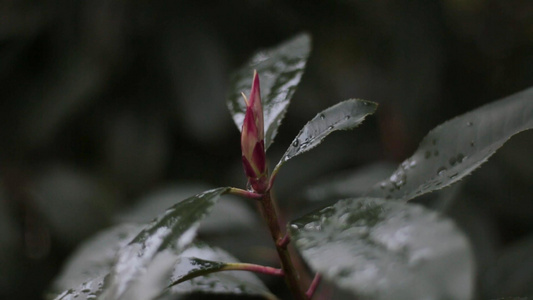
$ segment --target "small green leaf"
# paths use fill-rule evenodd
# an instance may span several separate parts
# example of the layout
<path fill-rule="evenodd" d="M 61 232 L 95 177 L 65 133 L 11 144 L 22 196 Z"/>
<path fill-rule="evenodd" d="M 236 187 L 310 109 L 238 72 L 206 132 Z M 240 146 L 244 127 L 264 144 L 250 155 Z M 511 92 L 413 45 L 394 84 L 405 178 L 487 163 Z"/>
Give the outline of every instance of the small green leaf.
<path fill-rule="evenodd" d="M 199 292 L 220 294 L 249 295 L 261 296 L 268 299 L 275 299 L 276 297 L 270 293 L 264 284 L 253 274 L 249 272 L 235 271 L 230 271 L 216 272 L 224 269 L 229 262 L 237 262 L 237 259 L 232 256 L 222 249 L 197 243 L 191 246 L 182 253 L 175 267 L 171 280 L 173 283 L 172 287 L 168 290 L 168 294 L 181 294 L 195 292 Z"/>
<path fill-rule="evenodd" d="M 217 188 L 191 197 L 178 203 L 170 208 L 157 218 L 142 231 L 126 246 L 119 251 L 117 261 L 111 273 L 111 281 L 110 292 L 113 298 L 120 298 L 127 290 L 131 284 L 143 274 L 156 255 L 162 251 L 167 249 L 171 249 L 178 253 L 187 247 L 192 241 L 194 237 L 202 219 L 208 215 L 222 194 L 226 192 L 229 188 Z"/>
<path fill-rule="evenodd" d="M 333 205 L 294 221 L 289 227 L 295 246 L 312 268 L 340 287 L 366 299 L 407 299 L 471 299 L 473 284 L 473 260 L 468 241 L 452 222 L 418 205 L 413 205 L 373 198 L 354 198 L 340 201 Z"/>
<path fill-rule="evenodd" d="M 311 47 L 310 37 L 306 34 L 302 34 L 274 48 L 261 51 L 255 54 L 244 67 L 242 67 L 234 76 L 230 88 L 230 92 L 227 99 L 227 105 L 239 130 L 241 130 L 246 109 L 246 105 L 242 97 L 241 92 L 248 95 L 252 84 L 253 72 L 256 69 L 260 77 L 261 95 L 264 117 L 265 143 L 265 150 L 269 147 L 277 133 L 278 128 L 304 71 Z"/>
<path fill-rule="evenodd" d="M 293 141 L 274 169 L 273 174 L 288 160 L 317 146 L 322 142 L 324 138 L 334 131 L 341 130 L 345 130 L 354 128 L 363 122 L 366 116 L 376 112 L 377 104 L 373 102 L 357 99 L 351 99 L 339 103 L 330 107 L 318 114 L 310 121 L 305 125 Z"/>
<path fill-rule="evenodd" d="M 401 199 L 406 201 L 426 193 L 451 185 L 469 174 L 483 163 L 512 136 L 522 131 L 533 128 L 533 87 L 484 106 L 463 115 L 450 120 L 436 127 L 423 139 L 418 149 L 409 159 L 405 160 L 391 176 L 377 185 L 369 192 L 368 196 L 375 197 Z"/>

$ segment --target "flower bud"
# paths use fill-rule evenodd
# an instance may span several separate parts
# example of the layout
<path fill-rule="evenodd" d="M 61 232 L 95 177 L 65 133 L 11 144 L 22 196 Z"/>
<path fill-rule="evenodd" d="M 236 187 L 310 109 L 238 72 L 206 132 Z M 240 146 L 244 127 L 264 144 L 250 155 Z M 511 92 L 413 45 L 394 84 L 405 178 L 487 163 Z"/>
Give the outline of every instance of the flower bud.
<path fill-rule="evenodd" d="M 242 159 L 244 171 L 248 179 L 249 183 L 256 192 L 261 193 L 266 191 L 268 184 L 268 174 L 266 166 L 266 157 L 264 145 L 264 126 L 263 113 L 260 95 L 260 91 L 259 78 L 257 72 L 254 72 L 254 76 L 249 99 L 243 94 L 243 96 L 247 106 L 241 134 L 241 141 Z"/>

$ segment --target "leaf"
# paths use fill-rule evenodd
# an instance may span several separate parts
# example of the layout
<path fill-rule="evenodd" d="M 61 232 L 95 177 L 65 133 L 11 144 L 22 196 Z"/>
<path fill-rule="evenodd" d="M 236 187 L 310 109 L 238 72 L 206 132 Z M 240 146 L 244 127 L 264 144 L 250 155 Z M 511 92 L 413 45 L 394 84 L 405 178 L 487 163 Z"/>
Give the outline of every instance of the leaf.
<path fill-rule="evenodd" d="M 176 199 L 184 199 L 188 196 L 210 188 L 203 184 L 188 184 L 184 185 L 175 184 L 156 189 L 138 201 L 135 205 L 124 211 L 114 219 L 120 222 L 139 223 L 146 223 L 152 220 L 162 211 L 176 203 Z M 241 197 L 226 195 L 224 200 L 218 203 L 213 209 L 209 218 L 203 220 L 199 229 L 199 233 L 226 233 L 230 231 L 239 231 L 251 227 L 259 225 L 255 212 L 245 203 Z"/>
<path fill-rule="evenodd" d="M 244 295 L 252 295 L 261 296 L 268 299 L 276 299 L 256 276 L 250 272 L 234 271 L 228 271 L 212 273 L 223 269 L 227 266 L 229 262 L 237 262 L 237 259 L 232 256 L 222 249 L 197 243 L 191 246 L 182 253 L 175 267 L 171 280 L 174 284 L 168 291 L 169 294 L 179 294 L 195 292 L 200 292 L 221 294 Z"/>
<path fill-rule="evenodd" d="M 248 96 L 251 88 L 253 76 L 253 71 L 257 69 L 260 79 L 260 86 L 264 117 L 265 141 L 265 150 L 268 149 L 277 133 L 277 129 L 280 125 L 290 101 L 303 74 L 310 51 L 311 47 L 311 40 L 308 34 L 301 34 L 276 47 L 258 52 L 251 58 L 247 64 L 243 67 L 233 76 L 229 94 L 226 102 L 228 107 L 239 130 L 242 130 L 242 126 L 246 109 L 245 103 L 240 92 L 242 92 Z"/>
<path fill-rule="evenodd" d="M 288 160 L 317 146 L 322 142 L 325 137 L 334 131 L 341 130 L 345 130 L 354 128 L 364 121 L 366 116 L 375 112 L 377 104 L 373 102 L 357 99 L 351 99 L 339 103 L 330 107 L 318 114 L 310 121 L 306 124 L 293 141 L 274 169 L 273 174 Z"/>
<path fill-rule="evenodd" d="M 150 224 L 142 231 L 126 246 L 119 251 L 117 262 L 111 273 L 111 280 L 110 293 L 112 298 L 119 298 L 124 294 L 131 284 L 143 274 L 156 255 L 162 251 L 168 249 L 172 249 L 179 253 L 192 242 L 201 221 L 205 216 L 207 216 L 222 194 L 226 192 L 229 188 L 217 188 L 199 194 L 182 201 L 168 209 Z"/>
<path fill-rule="evenodd" d="M 105 283 L 107 279 L 108 275 L 102 275 L 95 278 L 82 283 L 75 287 L 76 288 L 66 290 L 58 296 L 53 299 L 55 300 L 82 300 L 97 299 L 102 293 L 105 287 Z"/>
<path fill-rule="evenodd" d="M 372 198 L 353 198 L 339 201 L 334 205 L 305 216 L 293 222 L 289 228 L 296 247 L 312 268 L 340 287 L 367 299 L 454 299 L 458 300 L 471 298 L 473 285 L 473 257 L 467 240 L 456 228 L 452 222 L 420 206 Z"/>
<path fill-rule="evenodd" d="M 391 176 L 377 185 L 367 195 L 371 197 L 376 197 L 400 199 L 406 201 L 421 195 L 450 185 L 468 175 L 482 164 L 513 135 L 533 127 L 533 87 L 495 102 L 488 104 L 468 113 L 450 120 L 436 127 L 423 139 L 418 149 L 409 159 L 405 160 Z"/>
<path fill-rule="evenodd" d="M 81 285 L 85 282 L 92 282 L 95 278 L 102 277 L 108 274 L 114 265 L 117 252 L 126 245 L 142 230 L 142 225 L 124 224 L 106 230 L 96 235 L 82 244 L 67 261 L 61 273 L 55 280 L 52 291 L 63 291 L 76 286 Z"/>

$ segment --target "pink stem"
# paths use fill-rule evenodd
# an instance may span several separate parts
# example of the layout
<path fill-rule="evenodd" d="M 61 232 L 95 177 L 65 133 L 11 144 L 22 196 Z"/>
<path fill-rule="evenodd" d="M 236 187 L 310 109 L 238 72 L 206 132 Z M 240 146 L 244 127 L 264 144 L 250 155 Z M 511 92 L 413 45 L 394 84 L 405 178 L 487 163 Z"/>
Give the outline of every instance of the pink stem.
<path fill-rule="evenodd" d="M 290 236 L 288 232 L 286 232 L 283 238 L 277 242 L 277 245 L 282 248 L 287 248 L 288 243 L 289 244 L 291 240 Z"/>
<path fill-rule="evenodd" d="M 282 269 L 279 269 L 260 265 L 244 263 L 228 263 L 224 266 L 223 270 L 226 271 L 236 270 L 241 271 L 247 271 L 264 274 L 276 276 L 284 276 L 284 273 Z"/>
<path fill-rule="evenodd" d="M 263 196 L 264 195 L 252 192 L 237 188 L 229 188 L 231 189 L 227 192 L 234 195 L 242 196 L 246 198 L 260 200 Z"/>
<path fill-rule="evenodd" d="M 307 295 L 308 299 L 311 299 L 319 285 L 321 280 L 321 275 L 318 273 L 316 273 L 314 278 L 312 282 L 309 287 L 308 291 L 306 293 L 306 297 Z"/>

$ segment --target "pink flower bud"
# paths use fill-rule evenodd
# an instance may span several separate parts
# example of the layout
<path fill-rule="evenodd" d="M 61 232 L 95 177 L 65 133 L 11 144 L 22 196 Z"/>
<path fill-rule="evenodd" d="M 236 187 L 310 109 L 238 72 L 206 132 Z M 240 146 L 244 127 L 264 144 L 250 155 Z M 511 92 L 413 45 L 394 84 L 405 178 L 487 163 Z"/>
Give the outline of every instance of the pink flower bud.
<path fill-rule="evenodd" d="M 261 193 L 266 191 L 268 183 L 266 163 L 266 158 L 264 146 L 264 126 L 262 106 L 260 96 L 260 87 L 258 74 L 255 71 L 249 100 L 243 94 L 247 107 L 243 124 L 241 136 L 241 144 L 243 168 L 251 186 L 256 192 Z"/>

